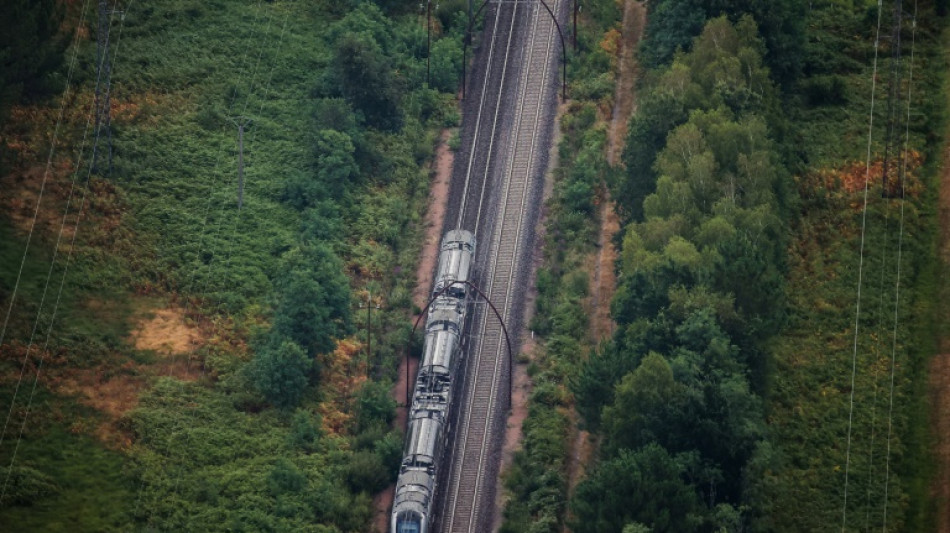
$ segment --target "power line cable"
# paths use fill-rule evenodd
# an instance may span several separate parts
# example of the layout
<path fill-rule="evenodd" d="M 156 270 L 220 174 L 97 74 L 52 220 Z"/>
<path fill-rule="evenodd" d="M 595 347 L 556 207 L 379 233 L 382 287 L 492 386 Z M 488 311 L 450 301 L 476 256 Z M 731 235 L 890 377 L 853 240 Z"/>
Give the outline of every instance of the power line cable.
<path fill-rule="evenodd" d="M 218 186 L 219 169 L 224 159 L 223 151 L 219 151 L 211 172 L 212 179 L 208 183 L 203 219 L 204 218 L 197 241 L 197 249 L 195 253 L 195 263 L 190 270 L 191 274 L 189 280 L 182 288 L 193 286 L 199 270 L 198 262 L 200 262 L 205 239 L 208 233 L 208 223 L 211 212 L 211 206 L 215 197 L 214 192 Z M 133 510 L 133 515 L 137 515 L 145 492 L 145 475 L 143 474 L 139 487 L 135 506 Z M 229 114 L 239 97 L 237 91 L 232 91 L 229 100 L 227 110 Z M 247 45 L 241 60 L 237 65 L 246 65 L 251 45 Z M 183 307 L 186 313 L 191 302 L 188 298 L 184 300 Z M 241 81 L 249 75 L 245 66 L 242 76 Z M 170 377 L 172 372 L 171 366 L 163 377 Z M 165 466 L 163 465 L 160 477 L 165 475 Z M 256 19 L 252 27 L 257 27 Z M 258 8 L 262 5 L 259 0 Z M 225 131 L 224 126 L 221 131 Z"/>
<path fill-rule="evenodd" d="M 5 497 L 6 493 L 31 410 L 42 366 L 45 359 L 55 319 L 59 306 L 70 260 L 75 249 L 78 227 L 84 208 L 88 187 L 84 186 L 74 232 L 64 268 L 60 285 L 47 330 L 46 339 L 36 370 L 33 383 L 5 479 L 0 494 L 0 503 Z M 0 445 L 5 437 L 12 413 L 30 354 L 34 345 L 35 335 L 38 329 L 52 276 L 58 255 L 63 233 L 67 224 L 70 208 L 77 184 L 77 177 L 82 166 L 82 157 L 88 137 L 88 131 L 93 117 L 88 116 L 79 152 L 79 156 L 67 200 L 62 221 L 40 303 L 21 371 L 11 404 L 11 408 L 5 421 L 2 433 L 0 433 Z M 85 178 L 86 186 L 93 171 L 90 165 Z M 101 124 L 96 130 L 94 142 L 97 141 L 102 128 Z M 101 76 L 102 68 L 100 63 L 97 78 Z M 108 61 L 104 54 L 100 61 Z M 83 5 L 83 15 L 86 9 Z M 109 27 L 112 22 L 110 16 Z"/>
<path fill-rule="evenodd" d="M 257 60 L 249 74 L 245 69 L 244 78 L 248 79 L 249 88 L 242 111 L 245 112 L 254 93 L 254 81 L 257 76 L 258 69 L 260 65 L 264 47 L 262 45 Z M 214 196 L 213 191 L 217 182 L 217 178 L 220 174 L 218 170 L 224 158 L 223 152 L 219 156 L 213 173 L 215 177 L 213 184 L 209 186 L 208 201 L 206 205 L 205 218 L 205 223 L 202 227 L 209 227 L 208 222 L 210 215 L 210 207 Z M 200 250 L 205 240 L 203 237 L 212 234 L 210 246 L 213 251 L 216 248 L 216 238 L 225 222 L 222 221 L 213 233 L 203 232 L 203 236 L 199 241 L 199 246 L 198 259 L 200 260 Z M 214 258 L 218 256 L 217 252 L 212 251 L 207 265 L 208 273 L 204 283 L 204 290 L 207 290 L 209 284 L 211 279 L 211 266 L 214 262 Z M 242 62 L 248 64 L 248 58 L 250 47 L 254 40 L 253 34 L 248 41 Z M 234 104 L 238 101 L 239 94 L 235 91 L 232 95 L 228 108 L 229 116 Z M 179 415 L 175 429 L 169 437 L 169 439 L 173 439 L 175 434 L 181 426 L 181 418 Z M 178 487 L 180 480 L 181 470 L 176 476 L 173 493 L 177 493 Z M 197 276 L 198 267 L 192 269 L 191 281 L 189 285 L 193 285 Z M 141 501 L 142 493 L 144 489 L 144 477 L 140 491 L 136 508 L 137 509 Z M 274 17 L 269 17 L 263 33 L 267 33 Z M 263 12 L 261 9 L 262 2 L 259 1 L 257 6 L 259 15 L 258 20 Z M 166 477 L 167 472 L 164 467 L 161 475 Z M 205 369 L 203 364 L 200 372 L 204 375 Z M 149 523 L 153 520 L 154 516 L 150 514 Z M 253 25 L 256 28 L 260 28 L 256 21 Z M 289 11 L 285 17 L 285 20 L 289 18 Z M 186 300 L 186 307 L 191 303 Z"/>
<path fill-rule="evenodd" d="M 228 273 L 230 265 L 238 228 L 243 218 L 240 207 L 234 216 L 235 221 L 231 225 L 232 229 L 230 238 L 228 239 L 229 247 L 225 257 L 225 264 L 224 271 Z M 271 68 L 267 80 L 264 85 L 264 89 L 260 104 L 258 111 L 258 115 L 262 115 L 269 92 L 273 74 L 276 69 L 276 62 Z M 289 19 L 289 9 L 285 16 L 282 26 L 277 45 L 278 54 L 283 45 L 283 41 Z M 256 142 L 258 129 L 253 129 L 248 144 L 249 147 Z M 245 109 L 249 103 L 250 98 L 249 96 Z M 263 55 L 263 47 L 261 52 Z"/>
<path fill-rule="evenodd" d="M 78 53 L 79 31 L 85 24 L 85 17 L 88 0 L 84 0 L 82 5 L 80 19 L 75 32 L 72 46 L 73 52 L 67 71 L 67 76 L 60 104 L 59 112 L 52 136 L 51 143 L 35 208 L 14 287 L 10 297 L 10 301 L 0 334 L 0 346 L 4 340 L 23 272 L 28 252 L 32 242 L 32 238 L 46 186 L 59 137 L 59 132 L 65 113 L 67 99 L 74 70 L 76 66 Z"/>
<path fill-rule="evenodd" d="M 265 46 L 261 46 L 260 51 L 249 81 L 249 87 L 242 112 L 243 116 L 246 112 L 251 100 L 255 96 L 254 82 L 257 77 L 258 69 L 261 64 Z M 223 269 L 226 279 L 230 268 L 231 253 L 233 249 L 237 227 L 242 219 L 240 206 L 234 216 L 236 220 L 231 224 L 232 228 L 231 236 L 228 240 L 230 244 L 226 257 L 226 261 Z M 260 107 L 258 114 L 263 113 L 264 102 L 270 89 L 273 73 L 276 68 L 276 62 L 271 67 L 266 81 L 262 85 L 264 89 Z M 283 22 L 276 46 L 278 55 L 282 47 L 284 36 L 290 16 L 290 8 L 285 13 Z M 183 471 L 179 470 L 176 476 L 172 495 L 177 494 L 179 489 Z M 267 35 L 274 17 L 269 17 L 262 34 Z M 248 144 L 252 144 L 256 138 L 256 130 L 254 130 Z M 206 368 L 202 363 L 201 368 L 201 376 L 205 376 Z M 211 261 L 209 261 L 209 275 L 212 262 L 217 253 L 213 252 Z M 205 281 L 205 291 L 210 281 L 210 275 Z M 198 406 L 192 406 L 191 413 L 195 412 Z M 217 235 L 224 223 L 219 224 Z M 183 450 L 180 458 L 185 458 Z M 214 245 L 214 238 L 211 244 Z M 226 281 L 222 286 L 226 285 Z"/>
<path fill-rule="evenodd" d="M 882 0 L 878 0 L 878 11 L 877 26 L 874 47 L 874 55 L 871 82 L 871 90 L 866 163 L 865 184 L 863 198 L 862 221 L 859 260 L 859 265 L 852 360 L 851 380 L 847 440 L 845 476 L 842 509 L 842 521 L 841 528 L 842 532 L 846 530 L 848 489 L 850 470 L 850 460 L 852 441 L 855 388 L 857 365 L 857 350 L 859 335 L 861 300 L 861 292 L 863 280 L 865 245 L 866 237 L 867 213 L 873 132 L 876 83 L 882 14 Z"/>
<path fill-rule="evenodd" d="M 12 311 L 24 268 L 47 182 L 51 169 L 52 161 L 58 141 L 58 134 L 65 115 L 66 102 L 73 73 L 77 63 L 79 35 L 79 29 L 85 25 L 85 17 L 88 0 L 84 0 L 81 10 L 79 23 L 76 28 L 73 44 L 73 53 L 67 71 L 67 78 L 61 101 L 59 113 L 55 127 L 44 173 L 23 255 L 2 330 L 0 330 L 0 345 L 2 345 Z M 37 317 L 32 330 L 28 347 L 21 366 L 8 412 L 4 422 L 3 428 L 0 432 L 0 446 L 3 443 L 16 403 L 29 360 L 29 356 L 47 293 L 56 257 L 55 250 L 44 288 L 40 304 L 37 311 Z M 87 121 L 82 143 L 86 143 L 86 137 L 89 122 Z M 76 173 L 78 174 L 80 166 L 76 165 Z"/>
<path fill-rule="evenodd" d="M 886 454 L 883 508 L 882 531 L 887 532 L 887 508 L 889 491 L 890 461 L 893 425 L 894 388 L 896 369 L 896 355 L 899 315 L 901 262 L 902 261 L 905 208 L 904 188 L 907 162 L 906 153 L 909 148 L 909 129 L 911 115 L 916 33 L 917 25 L 917 1 L 915 0 L 912 22 L 912 31 L 911 54 L 909 72 L 907 106 L 904 147 L 905 156 L 902 163 L 900 180 L 901 186 L 901 197 L 897 268 L 895 279 L 894 314 L 891 356 L 891 366 Z"/>

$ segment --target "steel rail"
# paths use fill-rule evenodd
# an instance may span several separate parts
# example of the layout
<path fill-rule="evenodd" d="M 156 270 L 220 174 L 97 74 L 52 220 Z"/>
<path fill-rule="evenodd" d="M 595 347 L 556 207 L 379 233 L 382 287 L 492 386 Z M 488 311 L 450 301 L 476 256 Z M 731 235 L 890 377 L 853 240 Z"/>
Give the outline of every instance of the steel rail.
<path fill-rule="evenodd" d="M 461 227 L 465 211 L 466 198 L 470 180 L 471 172 L 481 124 L 482 114 L 484 108 L 486 91 L 490 75 L 490 71 L 494 54 L 495 38 L 498 32 L 498 23 L 501 17 L 500 9 L 496 13 L 495 22 L 492 32 L 492 36 L 489 47 L 489 53 L 486 65 L 486 70 L 479 102 L 478 110 L 476 114 L 476 118 L 464 183 L 461 204 L 459 210 L 459 216 L 455 227 Z"/>
<path fill-rule="evenodd" d="M 521 94 L 519 100 L 514 131 L 514 148 L 509 157 L 502 207 L 503 211 L 499 227 L 496 232 L 497 240 L 492 250 L 502 256 L 503 242 L 507 234 L 506 227 L 511 224 L 516 226 L 514 240 L 508 240 L 510 263 L 507 270 L 495 273 L 507 278 L 499 281 L 499 291 L 504 291 L 504 308 L 507 314 L 511 309 L 511 297 L 519 250 L 523 250 L 521 239 L 525 217 L 524 208 L 534 167 L 534 159 L 541 109 L 544 103 L 544 88 L 553 35 L 549 26 L 545 29 L 536 5 L 529 39 L 526 43 L 528 58 L 525 62 Z M 485 467 L 495 420 L 494 408 L 495 390 L 500 370 L 499 360 L 501 346 L 496 345 L 493 365 L 491 371 L 490 390 L 486 415 L 486 428 L 482 435 L 476 470 L 474 493 L 475 504 L 469 517 L 468 530 L 475 531 L 479 510 L 478 502 L 484 482 Z M 537 60 L 536 55 L 541 55 L 541 74 L 537 77 L 530 67 Z M 546 32 L 548 36 L 541 45 L 543 51 L 538 50 L 538 35 Z M 535 106 L 533 120 L 525 116 L 531 105 Z M 514 365 L 509 365 L 509 384 L 513 379 Z M 521 186 L 520 195 L 515 194 L 511 188 Z M 517 173 L 515 169 L 524 166 L 524 173 Z M 482 333 L 486 332 L 488 324 L 483 322 Z M 493 278 L 490 288 L 495 288 Z M 488 349 L 488 344 L 480 349 Z M 508 205 L 514 199 L 514 205 Z"/>
<path fill-rule="evenodd" d="M 470 281 L 456 280 L 446 286 L 433 296 L 427 303 L 414 322 L 410 336 L 405 349 L 406 373 L 407 392 L 406 393 L 406 405 L 407 409 L 411 407 L 410 394 L 410 376 L 409 359 L 412 340 L 414 336 L 420 321 L 424 317 L 432 303 L 450 288 L 460 284 L 465 284 L 471 288 L 486 301 L 498 319 L 504 332 L 509 358 L 509 366 L 513 366 L 513 354 L 509 334 L 501 314 L 488 296 L 479 289 L 478 286 Z M 509 381 L 508 394 L 510 404 L 511 402 L 512 386 Z M 421 371 L 421 364 L 417 371 L 417 381 L 419 371 Z M 407 426 L 409 421 L 407 416 Z"/>
<path fill-rule="evenodd" d="M 472 422 L 471 412 L 473 407 L 470 401 L 465 404 L 465 411 L 459 413 L 459 430 L 449 471 L 452 489 L 448 494 L 449 501 L 448 505 L 449 511 L 445 524 L 448 529 L 452 528 L 459 505 L 459 490 L 463 466 L 460 462 L 460 457 L 464 458 L 468 445 Z M 490 165 L 491 155 L 494 148 L 494 140 L 501 103 L 508 62 L 515 25 L 519 12 L 517 3 L 512 6 L 510 26 L 495 111 L 479 203 L 476 213 L 475 233 L 477 238 L 477 231 L 480 220 Z M 474 358 L 467 359 L 465 374 L 467 382 L 463 384 L 463 391 L 468 390 L 469 394 L 467 399 L 471 400 L 477 391 L 477 377 L 482 355 L 479 342 L 475 342 Z M 474 510 L 477 495 L 473 495 L 471 503 L 472 510 Z M 468 368 L 473 368 L 474 376 L 468 378 Z M 460 210 L 459 221 L 464 215 L 464 207 Z M 489 261 L 488 265 L 493 269 L 494 261 Z M 465 194 L 467 195 L 468 176 L 467 175 Z M 486 81 L 489 77 L 490 69 L 486 73 Z M 499 18 L 503 10 L 499 9 Z M 468 163 L 470 170 L 472 161 Z M 471 153 L 474 155 L 474 145 Z M 463 196 L 463 207 L 465 201 Z"/>
<path fill-rule="evenodd" d="M 490 170 L 499 113 L 504 92 L 505 80 L 507 72 L 508 62 L 514 30 L 518 12 L 518 4 L 516 3 L 513 7 L 507 45 L 504 60 L 502 64 L 501 82 L 499 86 L 489 143 L 486 159 L 484 172 L 478 207 L 476 211 L 476 220 L 473 233 L 477 238 L 483 203 Z M 460 214 L 460 226 L 461 224 L 461 218 L 464 214 L 464 209 Z"/>

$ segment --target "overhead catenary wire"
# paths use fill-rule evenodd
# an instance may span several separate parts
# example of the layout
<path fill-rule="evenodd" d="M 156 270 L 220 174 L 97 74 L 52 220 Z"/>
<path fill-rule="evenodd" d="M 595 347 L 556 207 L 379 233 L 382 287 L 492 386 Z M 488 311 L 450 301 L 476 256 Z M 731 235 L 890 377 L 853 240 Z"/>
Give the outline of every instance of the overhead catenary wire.
<path fill-rule="evenodd" d="M 905 214 L 905 197 L 902 193 L 900 199 L 900 215 L 897 264 L 896 270 L 894 292 L 894 313 L 892 337 L 889 392 L 888 425 L 886 443 L 884 492 L 882 504 L 882 531 L 887 532 L 887 510 L 889 490 L 891 449 L 893 430 L 893 416 L 896 364 L 900 295 L 900 281 L 902 261 Z M 907 160 L 906 153 L 909 148 L 910 128 L 915 52 L 918 6 L 915 0 L 912 21 L 911 53 L 908 80 L 908 92 L 906 110 L 904 149 L 905 155 L 902 161 L 900 181 L 903 194 L 907 167 Z"/>
<path fill-rule="evenodd" d="M 59 131 L 65 115 L 66 102 L 74 69 L 77 63 L 79 35 L 78 29 L 84 25 L 88 0 L 85 0 L 81 10 L 80 19 L 73 41 L 73 52 L 67 71 L 66 83 L 61 100 L 60 109 L 54 131 L 43 177 L 28 235 L 13 291 L 10 297 L 10 303 L 0 335 L 0 345 L 2 345 L 19 287 L 27 257 L 32 242 L 32 238 L 49 175 L 51 171 L 52 161 L 57 147 Z M 37 315 L 31 334 L 26 354 L 23 359 L 8 412 L 5 419 L 3 427 L 0 431 L 0 446 L 3 442 L 12 416 L 29 360 L 29 356 L 47 293 L 56 258 L 55 251 L 50 267 L 50 272 L 47 277 Z M 85 143 L 88 126 L 87 121 L 87 128 L 84 132 L 83 143 Z M 61 231 L 57 243 L 61 237 Z M 79 168 L 77 164 L 77 174 Z"/>
<path fill-rule="evenodd" d="M 215 241 L 225 222 L 218 224 L 215 230 L 210 229 L 211 207 L 215 198 L 215 191 L 220 189 L 218 183 L 221 173 L 220 168 L 226 158 L 226 151 L 220 151 L 212 172 L 213 177 L 209 184 L 201 235 L 198 240 L 198 249 L 195 257 L 200 263 L 202 251 L 205 247 L 206 237 L 211 236 L 211 241 L 208 246 L 212 253 L 207 265 L 207 272 L 202 289 L 197 288 L 196 282 L 200 265 L 196 264 L 191 270 L 189 281 L 186 286 L 191 288 L 193 292 L 197 294 L 207 290 L 211 279 L 211 266 L 217 254 Z M 247 40 L 242 60 L 237 64 L 243 64 L 243 72 L 237 86 L 247 84 L 249 88 L 241 112 L 242 116 L 246 112 L 249 101 L 253 94 L 254 80 L 256 78 L 264 46 L 260 46 L 260 50 L 257 60 L 251 68 L 249 58 L 258 32 L 266 34 L 273 19 L 268 17 L 265 27 L 258 23 L 265 12 L 262 8 L 262 0 L 257 1 L 257 16 L 251 26 L 256 29 Z M 236 90 L 231 93 L 227 111 L 229 116 L 240 99 L 240 93 Z M 168 438 L 170 442 L 182 428 L 182 414 L 178 413 L 174 428 Z M 141 505 L 145 487 L 144 477 L 139 488 L 136 505 L 136 514 Z M 174 486 L 172 493 L 177 493 L 181 473 L 180 469 L 175 476 Z M 161 478 L 168 479 L 167 462 L 162 467 Z M 154 508 L 149 510 L 148 523 L 152 523 L 154 519 Z M 185 305 L 186 313 L 191 301 L 186 298 Z M 203 364 L 201 370 L 202 375 L 206 372 Z M 171 375 L 170 368 L 166 377 Z"/>
<path fill-rule="evenodd" d="M 903 77 L 903 42 L 902 38 L 904 17 L 901 0 L 894 0 L 891 40 L 891 73 L 889 83 L 886 132 L 882 170 L 882 199 L 900 198 L 901 215 L 897 247 L 897 261 L 900 261 L 903 236 L 904 179 L 906 174 L 906 156 L 909 142 L 910 94 L 907 103 L 906 136 L 902 146 L 897 148 L 893 165 L 889 158 L 890 152 L 898 142 L 893 138 L 901 133 L 894 133 L 900 126 Z M 885 328 L 884 323 L 887 313 L 885 309 L 885 296 L 889 291 L 884 284 L 887 272 L 887 260 L 891 252 L 890 221 L 891 205 L 889 201 L 884 203 L 885 222 L 882 252 L 881 285 L 878 332 L 875 344 L 875 362 L 881 358 L 880 350 L 889 333 Z M 875 445 L 877 433 L 877 412 L 879 388 L 877 371 L 874 369 L 873 383 L 874 389 L 871 418 L 871 439 L 869 447 L 869 460 L 867 486 L 866 512 L 864 531 L 870 531 L 872 511 L 878 507 L 872 503 L 872 494 L 879 486 L 874 474 Z M 900 266 L 897 265 L 894 277 L 894 333 L 896 343 L 898 305 Z M 887 176 L 891 166 L 895 168 L 896 192 L 892 194 Z M 893 408 L 889 405 L 887 415 L 888 432 L 892 429 Z M 897 345 L 892 345 L 890 352 L 892 371 Z M 886 516 L 886 508 L 880 515 Z M 893 388 L 890 393 L 892 402 Z M 887 482 L 885 478 L 885 492 Z"/>
<path fill-rule="evenodd" d="M 857 354 L 860 324 L 861 300 L 861 292 L 863 280 L 867 221 L 867 213 L 871 167 L 871 157 L 873 134 L 877 73 L 882 15 L 882 0 L 878 0 L 878 6 L 877 26 L 875 35 L 873 65 L 872 69 L 869 120 L 866 159 L 865 182 L 864 186 L 858 276 L 853 347 L 851 362 L 851 371 L 845 473 L 841 517 L 841 530 L 845 531 L 847 523 L 847 510 L 850 469 L 856 376 L 857 370 Z"/>
<path fill-rule="evenodd" d="M 0 345 L 4 343 L 9 322 L 20 285 L 24 268 L 30 247 L 44 193 L 59 139 L 60 130 L 65 113 L 72 77 L 77 63 L 78 49 L 78 43 L 80 39 L 79 28 L 84 27 L 86 10 L 89 0 L 84 0 L 81 10 L 80 19 L 75 32 L 72 45 L 73 53 L 69 63 L 65 85 L 60 101 L 60 106 L 50 143 L 50 147 L 33 216 L 31 220 L 24 250 L 13 289 L 10 296 L 10 302 L 0 332 Z"/>
<path fill-rule="evenodd" d="M 76 229 L 73 233 L 56 298 L 47 328 L 45 341 L 37 365 L 33 383 L 7 471 L 0 492 L 0 503 L 4 500 L 31 410 L 42 366 L 45 360 L 56 317 L 59 307 L 71 258 L 75 249 L 78 226 L 84 211 L 88 182 L 93 170 L 90 165 L 85 177 L 79 209 L 76 218 Z M 63 234 L 69 218 L 69 212 L 75 192 L 80 171 L 92 117 L 88 115 L 77 159 L 76 169 L 73 176 L 53 254 L 34 324 L 9 411 L 0 434 L 0 445 L 5 438 L 30 356 L 46 302 L 48 291 L 58 256 Z M 78 43 L 78 29 L 83 25 L 87 4 L 84 2 L 77 32 L 77 39 L 74 44 Z M 76 46 L 70 69 L 70 73 L 75 63 L 78 47 Z M 98 138 L 101 130 L 101 126 L 95 130 L 94 143 Z M 108 57 L 103 55 L 100 62 L 108 61 Z M 103 69 L 97 68 L 100 76 Z M 69 91 L 68 83 L 64 93 Z M 31 226 L 31 234 L 35 223 Z M 38 199 L 37 211 L 40 203 Z"/>

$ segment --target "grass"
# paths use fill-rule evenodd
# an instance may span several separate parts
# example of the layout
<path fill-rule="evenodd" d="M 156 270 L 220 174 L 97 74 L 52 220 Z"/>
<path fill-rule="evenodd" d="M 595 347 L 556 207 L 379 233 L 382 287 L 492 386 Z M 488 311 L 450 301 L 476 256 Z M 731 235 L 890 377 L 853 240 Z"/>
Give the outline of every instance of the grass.
<path fill-rule="evenodd" d="M 372 281 L 389 299 L 374 320 L 374 362 L 362 361 L 359 338 L 345 339 L 346 353 L 325 356 L 339 363 L 330 376 L 313 376 L 300 413 L 281 413 L 262 403 L 243 371 L 254 335 L 268 327 L 281 256 L 303 241 L 308 214 L 286 200 L 289 181 L 313 178 L 315 129 L 327 126 L 314 115 L 332 49 L 325 40 L 328 30 L 350 9 L 331 3 L 172 0 L 159 4 L 130 4 L 112 49 L 118 52 L 112 79 L 114 170 L 109 176 L 87 175 L 79 155 L 95 77 L 93 41 L 81 42 L 74 82 L 79 89 L 67 117 L 54 168 L 83 168 L 72 177 L 62 170 L 54 172 L 21 281 L 9 336 L 2 347 L 0 405 L 8 407 L 45 284 L 55 236 L 71 179 L 78 179 L 77 194 L 89 192 L 35 404 L 17 460 L 42 489 L 50 479 L 56 491 L 40 490 L 30 502 L 0 506 L 0 524 L 14 524 L 19 531 L 55 531 L 72 521 L 74 529 L 95 531 L 131 529 L 361 531 L 371 515 L 371 493 L 395 472 L 388 458 L 399 437 L 351 408 L 360 389 L 326 382 L 377 365 L 383 382 L 394 372 L 404 341 L 428 181 L 427 164 L 442 126 L 457 123 L 454 95 L 415 90 L 426 61 L 416 53 L 426 37 L 412 15 L 373 19 L 402 48 L 394 51 L 405 92 L 406 125 L 398 133 L 353 126 L 372 153 L 359 161 L 360 177 L 333 206 L 339 218 L 320 225 L 321 239 L 343 258 L 354 290 Z M 196 354 L 168 355 L 132 347 L 130 332 L 152 310 L 166 305 L 185 308 L 185 320 L 195 322 L 208 337 Z M 70 380 L 91 377 L 102 385 L 121 375 L 141 392 L 111 418 L 81 405 L 88 398 L 52 394 Z M 26 237 L 3 215 L 0 219 L 0 304 L 8 304 Z M 30 149 L 19 156 L 24 169 L 47 150 L 45 132 L 51 125 L 40 119 L 5 126 Z M 240 115 L 252 119 L 244 138 L 244 208 L 237 210 L 237 129 L 230 120 Z M 195 383 L 160 378 L 194 358 L 205 362 Z M 100 431 L 126 434 L 132 441 L 116 453 L 103 444 Z M 38 331 L 42 334 L 53 315 L 48 297 Z M 296 438 L 298 414 L 314 437 Z M 50 117 L 43 106 L 16 116 Z M 0 464 L 9 464 L 8 440 L 0 448 Z M 52 280 L 56 285 L 65 256 L 61 252 Z M 379 439 L 355 435 L 368 426 Z M 36 358 L 26 365 L 31 384 Z M 22 412 L 22 390 L 15 421 Z"/>
<path fill-rule="evenodd" d="M 789 323 L 776 342 L 768 400 L 771 437 L 782 462 L 762 484 L 768 495 L 767 523 L 777 531 L 816 530 L 844 526 L 848 531 L 883 526 L 886 505 L 886 530 L 933 531 L 934 505 L 930 491 L 933 463 L 927 399 L 927 370 L 938 330 L 945 328 L 936 317 L 940 292 L 934 226 L 939 154 L 932 132 L 943 113 L 935 101 L 941 79 L 933 65 L 940 62 L 936 34 L 943 21 L 920 17 L 915 56 L 915 99 L 910 127 L 910 148 L 923 152 L 925 164 L 908 171 L 924 186 L 906 198 L 899 303 L 894 300 L 901 202 L 881 199 L 880 170 L 872 171 L 866 223 L 862 220 L 863 188 L 815 187 L 807 176 L 848 167 L 859 170 L 856 183 L 863 184 L 870 92 L 870 71 L 847 72 L 848 100 L 843 105 L 810 107 L 793 118 L 792 126 L 803 143 L 800 149 L 808 164 L 799 180 L 800 214 L 789 253 Z M 883 150 L 886 99 L 877 101 L 871 161 L 880 161 Z M 895 349 L 894 411 L 890 412 L 892 345 Z M 857 337 L 855 331 L 859 269 L 862 278 Z M 880 98 L 886 98 L 886 78 L 878 86 Z M 843 505 L 847 474 L 848 504 Z M 865 242 L 861 259 L 862 223 Z M 882 58 L 880 73 L 889 67 Z M 829 22 L 818 17 L 817 26 Z"/>
<path fill-rule="evenodd" d="M 7 500 L 0 508 L 0 528 L 10 531 L 126 531 L 131 526 L 129 521 L 134 498 L 134 480 L 125 469 L 126 459 L 123 454 L 103 447 L 101 442 L 90 436 L 87 430 L 106 422 L 94 410 L 77 405 L 74 399 L 53 395 L 40 386 L 32 402 L 32 413 L 20 439 L 20 416 L 15 416 L 7 430 L 0 456 Z M 26 497 L 26 501 L 11 505 L 9 497 L 23 493 L 8 475 L 14 448 L 16 453 L 15 469 L 32 468 L 46 476 L 54 488 L 50 491 Z M 2 405 L 10 405 L 9 389 L 3 388 Z M 21 397 L 27 397 L 33 380 L 28 380 L 21 391 Z M 25 409 L 25 402 L 21 402 L 18 411 Z"/>

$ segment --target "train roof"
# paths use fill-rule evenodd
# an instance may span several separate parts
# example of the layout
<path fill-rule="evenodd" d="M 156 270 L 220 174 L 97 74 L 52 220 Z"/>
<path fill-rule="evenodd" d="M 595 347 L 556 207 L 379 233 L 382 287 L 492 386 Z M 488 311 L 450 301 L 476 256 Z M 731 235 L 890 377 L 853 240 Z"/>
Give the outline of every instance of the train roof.
<path fill-rule="evenodd" d="M 460 241 L 472 244 L 474 246 L 475 241 L 474 234 L 468 230 L 454 229 L 456 230 L 451 230 L 446 233 L 443 239 L 443 246 L 447 243 Z"/>

